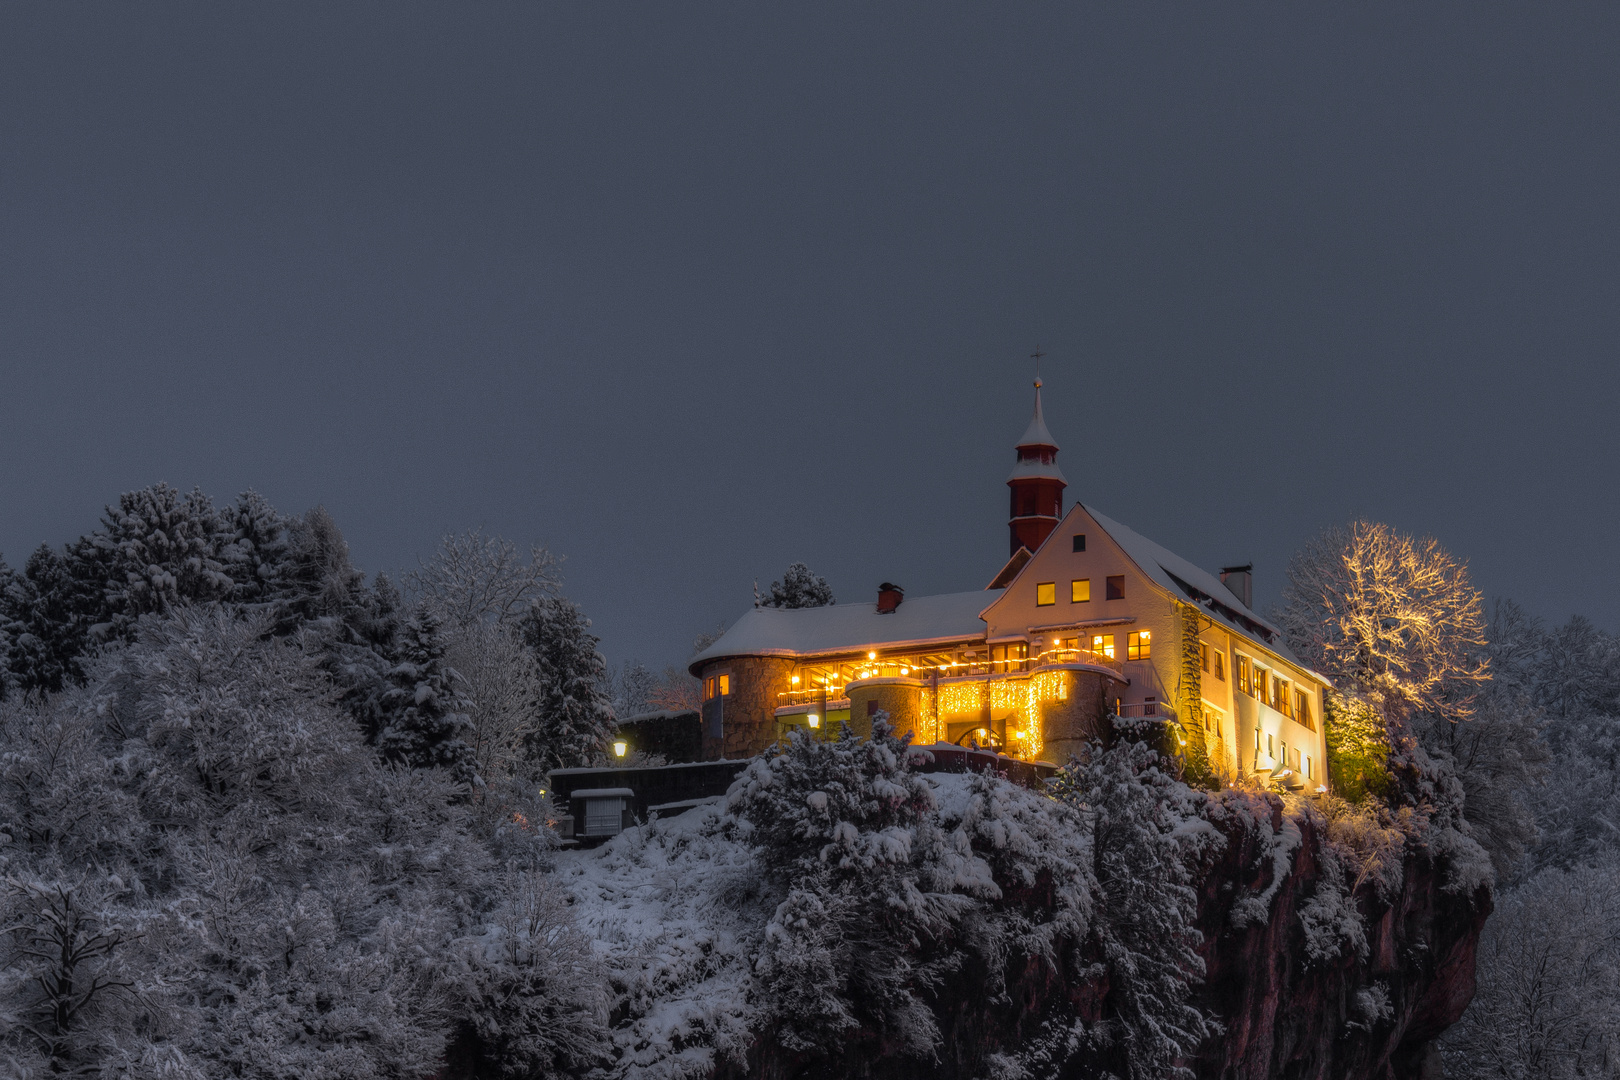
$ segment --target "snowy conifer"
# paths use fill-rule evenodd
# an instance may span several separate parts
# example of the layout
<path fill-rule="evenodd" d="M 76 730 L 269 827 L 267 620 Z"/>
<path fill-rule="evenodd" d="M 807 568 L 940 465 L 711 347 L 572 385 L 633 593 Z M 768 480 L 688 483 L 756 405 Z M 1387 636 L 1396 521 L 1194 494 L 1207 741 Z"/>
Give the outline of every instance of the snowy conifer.
<path fill-rule="evenodd" d="M 218 557 L 234 582 L 227 598 L 229 602 L 239 605 L 251 605 L 273 600 L 277 593 L 278 578 L 289 550 L 287 523 L 262 495 L 251 489 L 240 494 L 232 505 L 221 512 Z"/>
<path fill-rule="evenodd" d="M 184 495 L 164 482 L 121 495 L 116 507 L 107 507 L 100 527 L 71 546 L 69 555 L 75 577 L 101 590 L 101 609 L 90 633 L 97 639 L 127 639 L 134 634 L 135 621 L 145 613 L 165 613 L 179 603 L 217 600 L 227 595 L 235 584 L 216 555 L 222 522 L 210 499 L 198 489 Z"/>
<path fill-rule="evenodd" d="M 101 612 L 101 588 L 74 575 L 69 559 L 64 555 L 42 544 L 29 558 L 23 570 L 0 580 L 0 625 L 4 630 L 4 664 L 10 686 L 22 692 L 55 692 L 84 680 L 83 661 L 91 627 Z"/>
<path fill-rule="evenodd" d="M 533 603 L 521 624 L 522 638 L 536 659 L 540 686 L 539 715 L 534 729 L 528 733 L 527 752 L 539 769 L 592 765 L 603 759 L 617 723 L 610 701 L 602 688 L 606 662 L 597 648 L 598 639 L 589 632 L 590 623 L 578 606 L 560 596 L 544 595 Z"/>
<path fill-rule="evenodd" d="M 459 783 L 475 781 L 472 752 L 464 738 L 470 725 L 466 712 L 469 705 L 461 690 L 461 675 L 444 663 L 444 649 L 437 618 L 425 610 L 419 610 L 401 627 L 397 649 L 398 661 L 388 673 L 389 688 L 381 699 L 382 724 L 374 739 L 384 758 L 414 768 L 446 768 Z"/>
<path fill-rule="evenodd" d="M 782 580 L 772 582 L 768 595 L 761 599 L 758 606 L 793 609 L 834 605 L 835 599 L 829 585 L 824 578 L 815 574 L 802 562 L 795 562 L 788 567 Z"/>

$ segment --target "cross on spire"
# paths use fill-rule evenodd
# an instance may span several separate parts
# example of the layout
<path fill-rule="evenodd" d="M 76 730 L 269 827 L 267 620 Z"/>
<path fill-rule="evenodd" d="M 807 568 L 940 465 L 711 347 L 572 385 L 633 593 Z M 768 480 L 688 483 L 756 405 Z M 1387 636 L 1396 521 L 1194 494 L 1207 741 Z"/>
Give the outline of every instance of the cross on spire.
<path fill-rule="evenodd" d="M 1038 390 L 1042 385 L 1040 374 L 1040 360 L 1046 355 L 1037 343 L 1034 351 L 1030 357 L 1036 361 L 1036 371 L 1035 386 Z"/>

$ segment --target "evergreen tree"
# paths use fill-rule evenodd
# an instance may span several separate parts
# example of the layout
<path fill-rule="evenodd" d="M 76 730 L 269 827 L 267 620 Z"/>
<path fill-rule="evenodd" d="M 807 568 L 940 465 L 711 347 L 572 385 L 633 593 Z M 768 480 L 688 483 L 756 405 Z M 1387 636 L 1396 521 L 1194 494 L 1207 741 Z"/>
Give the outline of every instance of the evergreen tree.
<path fill-rule="evenodd" d="M 240 494 L 234 504 L 221 513 L 218 557 L 234 583 L 226 598 L 234 605 L 251 605 L 268 602 L 276 596 L 279 576 L 289 552 L 287 522 L 263 496 L 250 489 Z"/>
<path fill-rule="evenodd" d="M 42 544 L 30 557 L 21 573 L 11 572 L 0 579 L 0 632 L 3 636 L 5 677 L 14 689 L 24 692 L 57 692 L 67 685 L 81 683 L 85 677 L 82 662 L 89 639 L 89 628 L 100 610 L 101 588 L 74 575 L 69 557 Z"/>
<path fill-rule="evenodd" d="M 536 657 L 541 691 L 538 722 L 527 738 L 527 752 L 541 769 L 590 765 L 602 759 L 617 725 L 611 702 L 603 689 L 606 662 L 597 648 L 598 638 L 589 633 L 590 622 L 577 605 L 559 596 L 545 595 L 534 602 L 522 623 L 523 640 Z"/>
<path fill-rule="evenodd" d="M 471 727 L 466 711 L 471 706 L 461 692 L 461 675 L 444 663 L 444 648 L 438 620 L 429 611 L 419 610 L 401 627 L 397 651 L 399 660 L 387 675 L 390 687 L 381 699 L 383 724 L 373 740 L 385 759 L 416 768 L 445 767 L 459 782 L 476 782 L 471 750 L 461 736 Z"/>
<path fill-rule="evenodd" d="M 835 599 L 825 578 L 815 574 L 802 562 L 795 562 L 788 567 L 782 580 L 771 583 L 769 595 L 761 601 L 761 606 L 794 609 L 834 605 Z"/>
<path fill-rule="evenodd" d="M 222 522 L 210 499 L 198 489 L 185 496 L 164 482 L 121 495 L 117 507 L 106 507 L 100 528 L 73 544 L 67 556 L 87 598 L 100 588 L 99 608 L 90 632 L 94 640 L 132 639 L 136 620 L 145 613 L 167 614 L 176 604 L 221 599 L 235 586 L 216 554 Z"/>
<path fill-rule="evenodd" d="M 365 578 L 351 563 L 347 544 L 334 520 L 323 507 L 317 506 L 303 515 L 288 522 L 286 532 L 286 551 L 273 595 L 278 602 L 278 631 L 287 632 L 301 624 L 315 622 L 350 621 L 365 602 Z"/>

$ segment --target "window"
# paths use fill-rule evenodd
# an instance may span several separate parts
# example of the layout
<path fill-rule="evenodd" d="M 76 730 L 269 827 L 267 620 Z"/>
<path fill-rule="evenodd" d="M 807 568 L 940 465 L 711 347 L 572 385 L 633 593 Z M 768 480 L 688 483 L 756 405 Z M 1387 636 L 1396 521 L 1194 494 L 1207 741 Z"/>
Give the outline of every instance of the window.
<path fill-rule="evenodd" d="M 1289 685 L 1287 681 L 1273 674 L 1271 682 L 1271 706 L 1285 715 L 1289 715 L 1290 700 L 1289 695 Z"/>
<path fill-rule="evenodd" d="M 1077 603 L 1090 602 L 1090 584 L 1089 579 L 1076 579 L 1071 582 L 1071 603 Z"/>
<path fill-rule="evenodd" d="M 1106 577 L 1106 600 L 1124 599 L 1124 575 Z"/>
<path fill-rule="evenodd" d="M 1036 600 L 1037 606 L 1050 606 L 1055 604 L 1055 582 L 1044 582 L 1036 584 Z"/>
<path fill-rule="evenodd" d="M 1312 732 L 1316 730 L 1311 711 L 1310 702 L 1310 697 L 1304 690 L 1295 690 L 1294 695 L 1294 719 Z"/>
<path fill-rule="evenodd" d="M 1090 651 L 1094 653 L 1111 659 L 1115 658 L 1115 640 L 1114 635 L 1092 635 L 1091 640 Z"/>
<path fill-rule="evenodd" d="M 704 695 L 706 699 L 710 699 L 729 694 L 729 673 L 705 679 L 704 686 Z"/>
<path fill-rule="evenodd" d="M 1266 752 L 1269 757 L 1275 758 L 1275 747 L 1274 738 L 1271 734 L 1267 734 L 1266 739 Z"/>
<path fill-rule="evenodd" d="M 1210 661 L 1210 650 L 1207 643 L 1200 641 L 1199 646 L 1201 669 L 1205 672 L 1209 672 L 1211 668 Z"/>
<path fill-rule="evenodd" d="M 1157 700 L 1155 696 L 1148 696 L 1144 698 L 1143 711 L 1143 716 L 1157 716 Z"/>
<path fill-rule="evenodd" d="M 1304 770 L 1305 776 L 1309 779 L 1314 779 L 1312 768 L 1312 758 L 1308 755 L 1304 757 Z"/>
<path fill-rule="evenodd" d="M 1289 753 L 1286 741 L 1280 741 L 1280 762 L 1282 767 L 1286 768 L 1289 761 Z"/>
<path fill-rule="evenodd" d="M 721 697 L 729 694 L 729 674 L 722 674 L 718 676 L 718 693 Z"/>
<path fill-rule="evenodd" d="M 1213 659 L 1214 659 L 1213 672 L 1217 680 L 1225 681 L 1226 676 L 1225 674 L 1224 653 L 1220 651 L 1215 651 Z"/>
<path fill-rule="evenodd" d="M 715 697 L 716 683 L 717 679 L 710 677 L 704 681 L 704 698 L 709 699 Z"/>
<path fill-rule="evenodd" d="M 1086 551 L 1086 538 L 1084 534 L 1073 534 L 1073 552 L 1080 553 Z"/>
<path fill-rule="evenodd" d="M 1253 667 L 1249 658 L 1239 654 L 1237 658 L 1237 679 L 1238 689 L 1246 695 L 1255 696 L 1253 685 Z"/>
<path fill-rule="evenodd" d="M 1129 632 L 1127 639 L 1127 659 L 1134 661 L 1149 659 L 1151 654 L 1151 631 Z"/>

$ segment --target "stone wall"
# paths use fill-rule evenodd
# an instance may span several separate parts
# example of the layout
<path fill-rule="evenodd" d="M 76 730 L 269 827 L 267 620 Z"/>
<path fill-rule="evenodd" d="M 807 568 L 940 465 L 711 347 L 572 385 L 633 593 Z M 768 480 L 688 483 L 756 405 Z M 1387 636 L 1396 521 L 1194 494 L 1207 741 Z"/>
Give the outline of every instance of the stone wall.
<path fill-rule="evenodd" d="M 863 738 L 870 738 L 873 717 L 878 710 L 888 712 L 891 726 L 898 737 L 909 732 L 920 738 L 922 731 L 921 695 L 924 684 L 921 680 L 899 677 L 865 680 L 849 684 L 850 716 L 849 725 L 854 732 Z"/>
<path fill-rule="evenodd" d="M 1044 701 L 1041 708 L 1042 759 L 1060 765 L 1065 764 L 1071 756 L 1080 754 L 1087 743 L 1093 740 L 1111 741 L 1113 735 L 1107 723 L 1111 702 L 1122 684 L 1115 678 L 1097 671 L 1069 668 L 1062 673 L 1069 682 L 1066 698 Z"/>
<path fill-rule="evenodd" d="M 730 675 L 730 694 L 703 702 L 704 756 L 706 760 L 747 758 L 760 754 L 778 738 L 775 710 L 782 699 L 780 695 L 791 688 L 791 675 L 795 665 L 794 660 L 768 657 L 744 657 L 718 661 L 702 669 L 700 679 L 722 674 Z M 718 719 L 721 737 L 712 737 Z"/>

